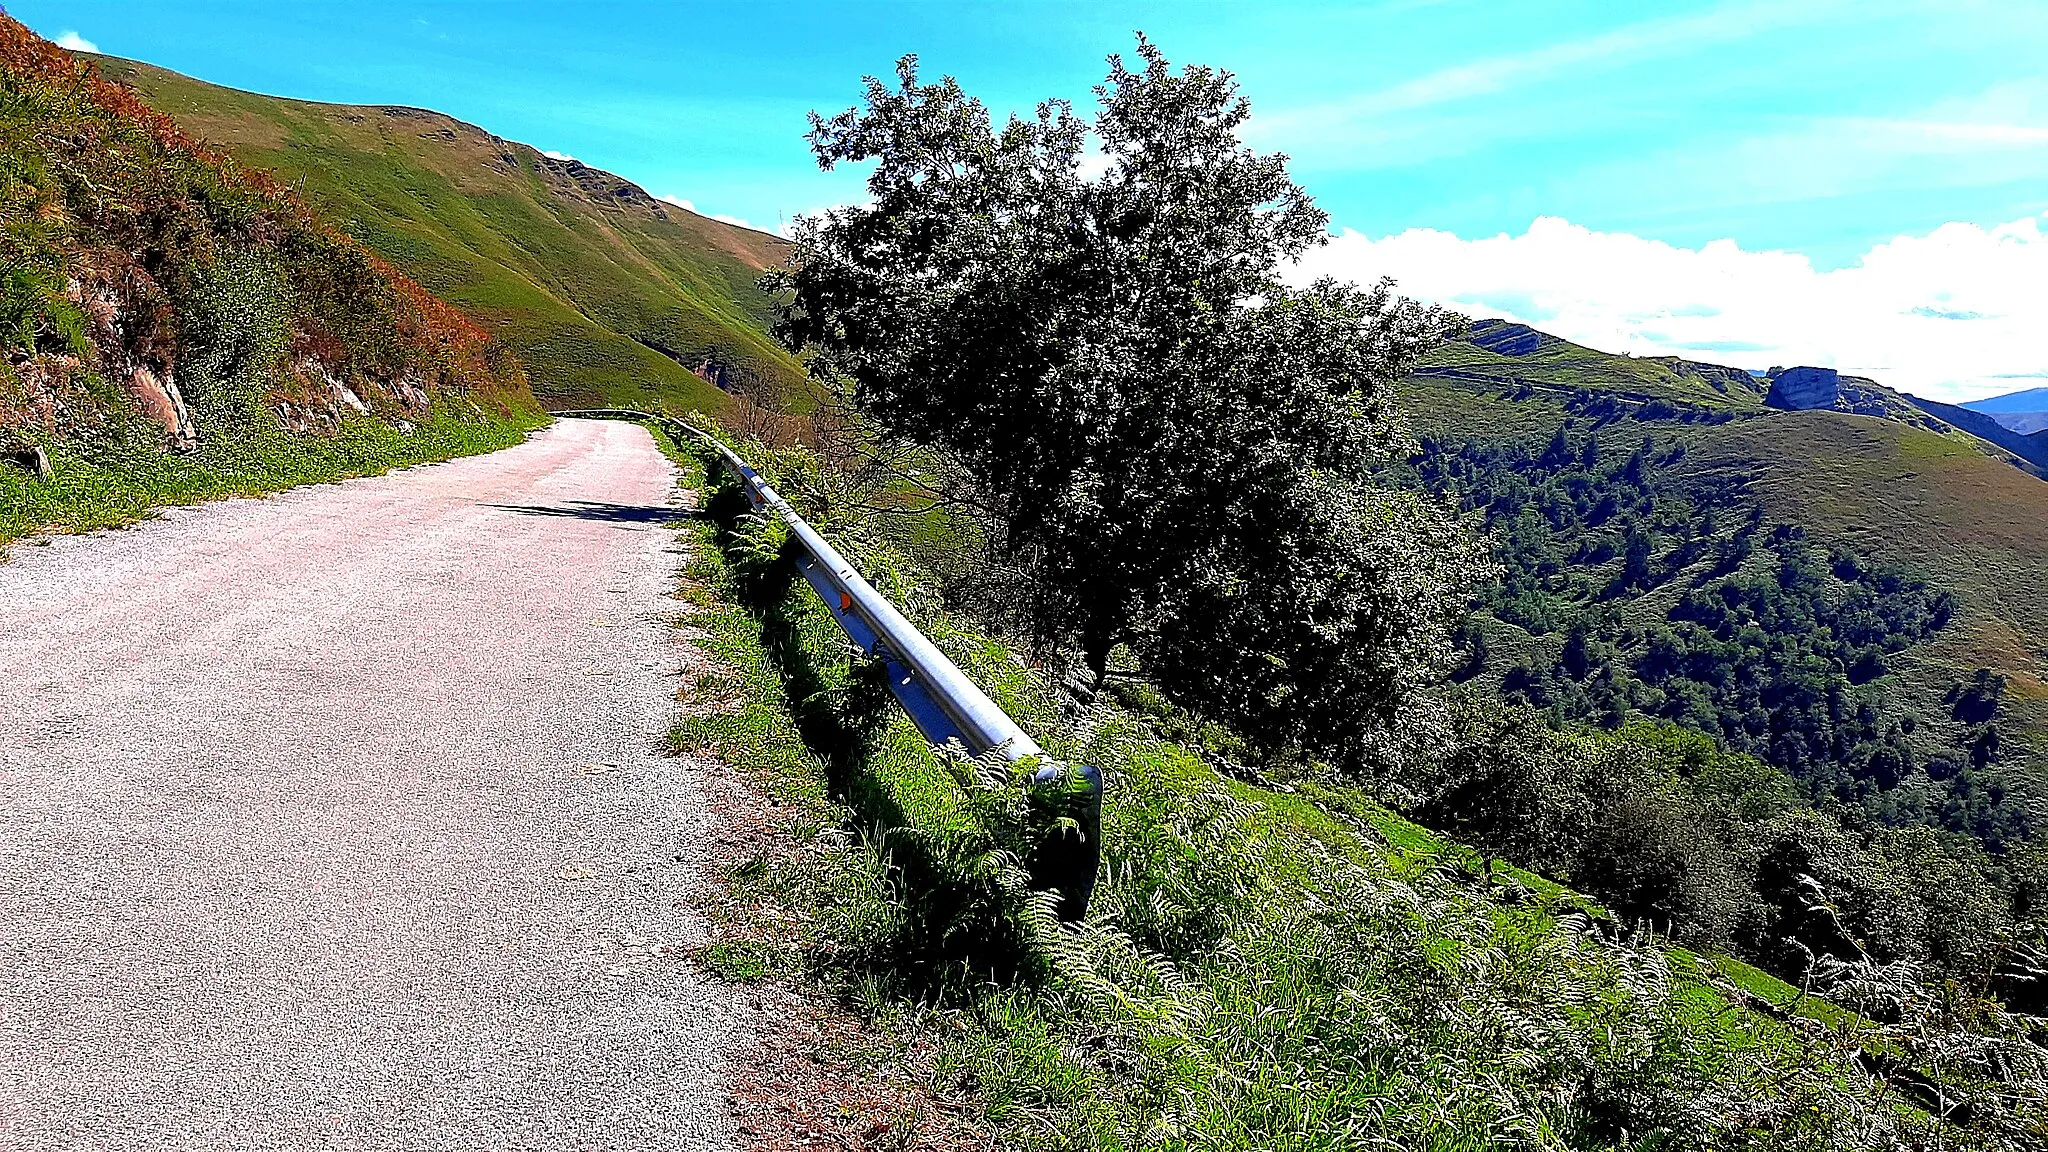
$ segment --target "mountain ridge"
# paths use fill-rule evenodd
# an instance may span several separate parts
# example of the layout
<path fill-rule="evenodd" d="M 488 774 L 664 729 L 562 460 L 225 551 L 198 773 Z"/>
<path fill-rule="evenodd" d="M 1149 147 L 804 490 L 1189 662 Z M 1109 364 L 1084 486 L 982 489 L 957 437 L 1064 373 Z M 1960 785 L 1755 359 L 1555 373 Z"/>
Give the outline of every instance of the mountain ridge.
<path fill-rule="evenodd" d="M 409 106 L 324 103 L 257 94 L 214 85 L 137 61 L 97 55 L 94 65 L 184 128 L 250 163 L 298 184 L 359 240 L 485 325 L 527 364 L 536 394 L 552 408 L 618 404 L 723 410 L 741 401 L 734 394 L 774 407 L 802 409 L 811 396 L 801 365 L 769 335 L 771 304 L 756 282 L 790 250 L 780 237 L 715 220 L 653 197 L 635 183 L 572 159 L 561 159 L 440 112 Z"/>
<path fill-rule="evenodd" d="M 1798 566 L 1804 539 L 1834 558 L 1828 562 L 1874 590 L 1916 580 L 1954 598 L 1954 619 L 1893 652 L 1825 672 L 1830 656 L 1807 667 L 1838 680 L 1837 691 L 1873 740 L 1893 742 L 1910 770 L 1873 782 L 1841 743 L 1832 748 L 1835 802 L 1945 823 L 1993 839 L 2035 822 L 2021 797 L 2048 793 L 2048 489 L 2027 440 L 1980 413 L 1911 397 L 1867 380 L 1840 376 L 1827 394 L 1805 393 L 1800 408 L 1772 406 L 1766 380 L 1723 366 L 1609 354 L 1529 328 L 1526 334 L 1478 321 L 1479 342 L 1460 340 L 1432 352 L 1398 395 L 1422 446 L 1423 481 L 1489 517 L 1510 578 L 1475 618 L 1474 665 L 1499 692 L 1524 695 L 1568 722 L 1623 723 L 1632 715 L 1681 719 L 1673 689 L 1723 691 L 1747 678 L 1666 681 L 1653 640 L 1713 608 L 1699 597 L 1732 577 L 1735 588 L 1764 589 Z M 1996 709 L 1997 749 L 1958 710 L 1980 668 L 2002 687 Z M 1746 721 L 1700 705 L 1709 734 L 1741 736 Z M 1999 788 L 1945 774 L 1965 757 Z M 1640 684 L 1605 681 L 1605 667 Z"/>
<path fill-rule="evenodd" d="M 1976 400 L 1963 402 L 1958 406 L 1984 413 L 2019 412 L 2030 413 L 2048 411 L 2048 386 L 2039 386 Z"/>

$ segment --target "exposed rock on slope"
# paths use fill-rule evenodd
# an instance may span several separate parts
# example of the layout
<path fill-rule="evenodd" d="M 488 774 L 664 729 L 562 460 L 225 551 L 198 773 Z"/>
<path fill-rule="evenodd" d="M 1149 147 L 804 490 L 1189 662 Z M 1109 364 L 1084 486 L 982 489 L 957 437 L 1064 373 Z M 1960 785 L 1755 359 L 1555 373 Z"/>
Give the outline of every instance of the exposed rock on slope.
<path fill-rule="evenodd" d="M 1522 324 L 1494 319 L 1478 319 L 1469 324 L 1465 337 L 1468 342 L 1487 351 L 1507 356 L 1527 356 L 1559 343 L 1558 339 Z"/>
<path fill-rule="evenodd" d="M 126 441 L 135 428 L 154 428 L 161 448 L 188 450 L 210 437 L 236 438 L 261 427 L 334 431 L 349 414 L 397 422 L 423 419 L 439 404 L 483 416 L 534 407 L 521 372 L 473 323 L 324 223 L 292 191 L 183 135 L 166 117 L 10 19 L 0 17 L 0 363 L 0 435 L 20 443 Z"/>
<path fill-rule="evenodd" d="M 1767 401 L 1773 407 L 1791 410 L 1833 409 L 1840 393 L 1838 372 L 1834 369 L 1802 366 L 1777 371 L 1772 375 Z"/>

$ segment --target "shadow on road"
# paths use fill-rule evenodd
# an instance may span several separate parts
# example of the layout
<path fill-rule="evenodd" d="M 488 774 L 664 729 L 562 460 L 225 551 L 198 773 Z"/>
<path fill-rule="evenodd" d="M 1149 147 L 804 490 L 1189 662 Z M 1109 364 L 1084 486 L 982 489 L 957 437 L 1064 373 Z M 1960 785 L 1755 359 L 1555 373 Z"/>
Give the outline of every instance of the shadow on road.
<path fill-rule="evenodd" d="M 689 515 L 686 510 L 665 506 L 649 506 L 578 500 L 552 506 L 534 505 L 486 504 L 491 508 L 523 515 L 565 517 L 622 524 L 653 524 L 682 519 Z"/>

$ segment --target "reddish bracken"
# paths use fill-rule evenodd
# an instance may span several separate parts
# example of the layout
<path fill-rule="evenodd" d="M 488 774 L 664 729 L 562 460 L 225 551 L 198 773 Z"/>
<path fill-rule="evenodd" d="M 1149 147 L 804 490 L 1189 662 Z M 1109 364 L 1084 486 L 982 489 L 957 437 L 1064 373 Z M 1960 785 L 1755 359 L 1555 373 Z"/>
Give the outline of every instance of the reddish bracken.
<path fill-rule="evenodd" d="M 237 253 L 253 252 L 282 270 L 290 332 L 288 366 L 269 385 L 272 408 L 363 406 L 411 415 L 441 392 L 506 406 L 532 404 L 522 371 L 496 348 L 488 332 L 324 220 L 313 205 L 273 178 L 186 134 L 132 91 L 0 13 L 0 86 L 33 97 L 25 107 L 45 110 L 9 146 L 43 154 L 39 169 L 75 174 L 69 182 L 15 181 L 0 192 L 18 220 L 33 215 L 42 227 L 16 236 L 0 232 L 0 257 L 44 276 L 78 314 L 89 349 L 45 326 L 43 338 L 3 349 L 0 387 L 0 424 L 27 420 L 81 432 L 96 421 L 82 381 L 51 360 L 80 351 L 100 378 L 136 391 L 132 381 L 158 381 L 136 400 L 176 443 L 192 437 L 174 383 L 187 365 L 173 298 Z M 21 263 L 13 255 L 35 256 L 40 244 L 44 259 Z M 150 404 L 162 390 L 170 402 Z"/>

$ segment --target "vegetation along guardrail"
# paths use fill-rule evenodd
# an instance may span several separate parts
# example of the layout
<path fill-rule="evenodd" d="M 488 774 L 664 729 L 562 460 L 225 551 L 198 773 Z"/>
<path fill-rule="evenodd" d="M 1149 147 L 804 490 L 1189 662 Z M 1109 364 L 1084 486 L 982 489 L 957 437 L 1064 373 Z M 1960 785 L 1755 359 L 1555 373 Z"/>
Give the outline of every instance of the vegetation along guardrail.
<path fill-rule="evenodd" d="M 1098 768 L 1053 761 L 1029 735 L 884 597 L 747 463 L 709 433 L 676 418 L 623 409 L 556 411 L 557 417 L 624 419 L 660 424 L 709 446 L 741 482 L 751 506 L 781 518 L 800 547 L 794 562 L 841 627 L 863 653 L 883 663 L 892 693 L 925 737 L 936 745 L 956 745 L 975 758 L 995 751 L 1013 763 L 1035 757 L 1041 762 L 1032 775 L 1034 790 L 1056 793 L 1054 816 L 1071 818 L 1078 828 L 1047 842 L 1028 864 L 1035 886 L 1060 893 L 1059 917 L 1073 921 L 1085 914 L 1100 861 L 1099 831 L 1103 782 Z"/>

